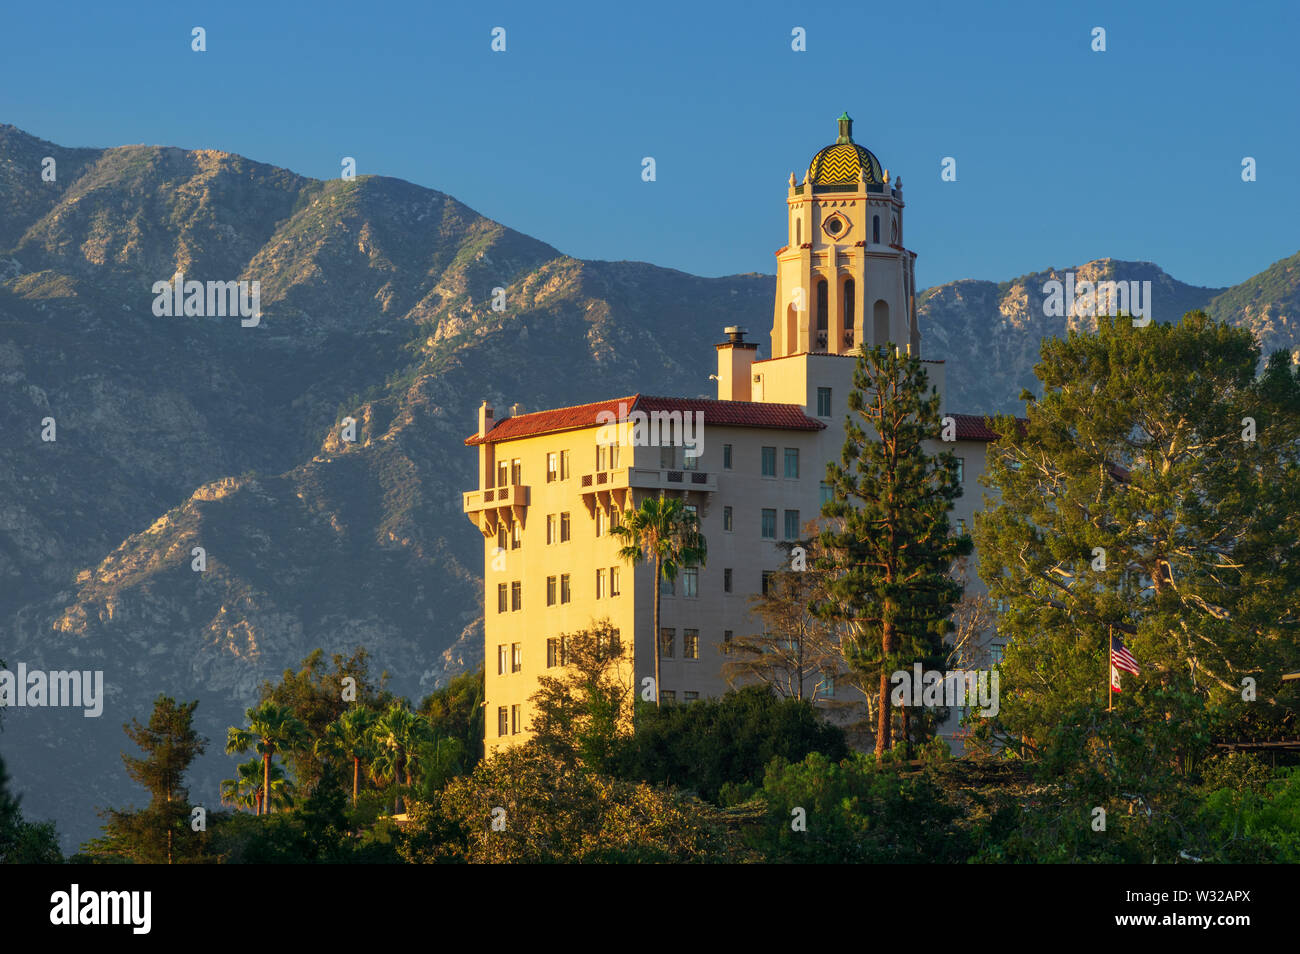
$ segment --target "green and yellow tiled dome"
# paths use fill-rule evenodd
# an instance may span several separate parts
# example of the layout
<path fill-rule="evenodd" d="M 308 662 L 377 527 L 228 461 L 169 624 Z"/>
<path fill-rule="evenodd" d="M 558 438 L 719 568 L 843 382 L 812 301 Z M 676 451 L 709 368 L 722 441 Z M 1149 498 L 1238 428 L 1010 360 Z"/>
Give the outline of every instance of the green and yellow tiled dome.
<path fill-rule="evenodd" d="M 839 118 L 839 136 L 836 143 L 822 149 L 812 158 L 807 175 L 807 183 L 812 186 L 838 186 L 855 185 L 861 182 L 865 171 L 867 184 L 880 185 L 884 182 L 882 168 L 877 158 L 870 151 L 852 141 L 852 120 L 845 111 Z"/>

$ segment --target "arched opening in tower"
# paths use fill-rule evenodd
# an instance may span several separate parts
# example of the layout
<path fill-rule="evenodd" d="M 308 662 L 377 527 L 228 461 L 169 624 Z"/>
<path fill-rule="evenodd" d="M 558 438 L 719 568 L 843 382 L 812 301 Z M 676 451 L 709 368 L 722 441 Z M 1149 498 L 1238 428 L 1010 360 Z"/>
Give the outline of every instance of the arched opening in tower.
<path fill-rule="evenodd" d="M 873 306 L 873 345 L 878 348 L 885 346 L 889 342 L 890 334 L 889 305 L 882 299 L 878 299 Z"/>

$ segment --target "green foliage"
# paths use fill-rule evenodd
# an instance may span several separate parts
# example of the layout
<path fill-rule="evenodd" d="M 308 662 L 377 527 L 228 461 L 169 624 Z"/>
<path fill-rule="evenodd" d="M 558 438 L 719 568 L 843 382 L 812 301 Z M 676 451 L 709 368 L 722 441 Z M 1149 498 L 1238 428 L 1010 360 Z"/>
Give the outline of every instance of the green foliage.
<path fill-rule="evenodd" d="M 691 790 L 714 803 L 724 804 L 723 786 L 761 783 L 766 765 L 775 757 L 796 762 L 817 751 L 835 762 L 848 755 L 843 730 L 822 720 L 814 707 L 806 701 L 776 698 L 766 687 L 750 686 L 715 699 L 657 709 L 647 706 L 638 711 L 636 733 L 624 746 L 619 773 L 622 777 Z M 736 790 L 730 788 L 730 798 L 736 798 Z"/>
<path fill-rule="evenodd" d="M 969 836 L 955 823 L 960 813 L 927 774 L 906 775 L 893 765 L 879 763 L 873 756 L 855 755 L 838 762 L 814 752 L 797 764 L 775 759 L 765 773 L 761 796 L 767 812 L 756 842 L 767 861 L 814 863 L 957 863 L 965 861 L 971 846 Z M 795 830 L 801 823 L 807 830 Z"/>
<path fill-rule="evenodd" d="M 420 703 L 417 711 L 430 722 L 434 737 L 448 737 L 461 741 L 463 750 L 463 771 L 470 771 L 481 757 L 483 749 L 484 729 L 484 670 L 481 666 L 476 672 L 469 672 L 456 676 L 444 687 L 433 692 Z"/>
<path fill-rule="evenodd" d="M 9 781 L 2 758 L 0 761 L 0 864 L 50 864 L 61 863 L 64 859 L 58 845 L 57 835 L 53 823 L 30 823 L 23 819 L 18 798 L 11 795 L 8 789 Z"/>

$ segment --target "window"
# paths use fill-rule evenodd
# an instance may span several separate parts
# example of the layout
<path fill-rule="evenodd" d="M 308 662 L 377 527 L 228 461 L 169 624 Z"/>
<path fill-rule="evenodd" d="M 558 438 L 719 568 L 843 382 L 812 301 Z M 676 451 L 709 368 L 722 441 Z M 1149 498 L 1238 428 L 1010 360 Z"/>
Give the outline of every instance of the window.
<path fill-rule="evenodd" d="M 686 598 L 694 598 L 698 597 L 699 573 L 699 567 L 687 567 L 682 570 L 683 582 L 683 596 Z"/>
<path fill-rule="evenodd" d="M 620 631 L 616 629 L 611 631 L 610 640 L 610 649 L 613 654 L 617 655 L 621 654 L 621 644 Z"/>
<path fill-rule="evenodd" d="M 560 659 L 561 650 L 559 637 L 547 638 L 547 668 L 553 668 L 561 664 Z"/>
<path fill-rule="evenodd" d="M 765 597 L 769 592 L 770 581 L 775 571 L 766 570 L 762 571 L 761 592 Z"/>
<path fill-rule="evenodd" d="M 610 567 L 610 596 L 615 597 L 620 595 L 619 581 L 620 567 Z"/>
<path fill-rule="evenodd" d="M 512 484 L 517 485 L 522 485 L 522 468 L 520 459 L 513 459 L 511 462 L 511 474 Z"/>
<path fill-rule="evenodd" d="M 683 658 L 698 660 L 699 656 L 699 634 L 697 629 L 685 629 L 683 632 Z"/>
<path fill-rule="evenodd" d="M 609 517 L 608 528 L 611 532 L 621 526 L 621 513 L 616 507 L 609 510 Z"/>
<path fill-rule="evenodd" d="M 660 447 L 660 467 L 664 469 L 676 469 L 677 449 L 673 444 L 666 444 Z"/>
<path fill-rule="evenodd" d="M 798 510 L 784 510 L 784 523 L 785 539 L 790 540 L 798 539 L 800 523 Z"/>
<path fill-rule="evenodd" d="M 732 592 L 732 568 L 724 568 L 723 586 L 725 594 Z"/>
<path fill-rule="evenodd" d="M 660 592 L 661 596 L 675 596 L 675 580 L 669 579 L 666 575 L 661 579 Z"/>
<path fill-rule="evenodd" d="M 784 477 L 788 479 L 797 479 L 799 476 L 799 450 L 796 448 L 785 448 L 784 453 Z"/>
<path fill-rule="evenodd" d="M 671 704 L 675 702 L 676 696 L 675 691 L 669 690 L 660 690 L 660 700 L 662 703 Z"/>
<path fill-rule="evenodd" d="M 723 469 L 728 470 L 732 469 L 732 444 L 723 444 Z"/>
<path fill-rule="evenodd" d="M 509 726 L 508 719 L 508 711 L 506 707 L 498 707 L 498 735 L 503 736 L 507 735 Z"/>
<path fill-rule="evenodd" d="M 724 644 L 729 644 L 732 640 L 733 634 L 733 630 L 724 630 L 723 639 Z"/>
<path fill-rule="evenodd" d="M 620 460 L 620 445 L 616 444 L 609 445 L 609 468 L 612 470 L 618 469 Z"/>
<path fill-rule="evenodd" d="M 566 542 L 570 540 L 570 515 L 568 512 L 560 513 L 560 542 Z"/>
<path fill-rule="evenodd" d="M 511 584 L 511 607 L 512 611 L 517 611 L 522 609 L 522 586 L 521 581 L 513 581 Z"/>
<path fill-rule="evenodd" d="M 835 680 L 833 676 L 827 676 L 822 679 L 821 687 L 822 695 L 827 698 L 834 698 L 835 694 Z"/>
<path fill-rule="evenodd" d="M 956 460 L 957 466 L 956 471 L 958 484 L 964 482 L 964 458 L 957 457 Z"/>
<path fill-rule="evenodd" d="M 521 730 L 521 705 L 516 704 L 511 706 L 511 734 L 519 734 Z"/>
<path fill-rule="evenodd" d="M 511 654 L 512 672 L 520 672 L 522 669 L 522 648 L 520 643 L 513 643 L 511 647 Z"/>
<path fill-rule="evenodd" d="M 776 509 L 763 508 L 761 512 L 761 537 L 765 539 L 776 539 Z"/>
<path fill-rule="evenodd" d="M 511 549 L 520 549 L 522 542 L 522 528 L 520 522 L 516 521 L 511 524 Z"/>
<path fill-rule="evenodd" d="M 776 447 L 762 447 L 761 452 L 761 468 L 762 476 L 769 477 L 776 477 Z"/>
<path fill-rule="evenodd" d="M 547 474 L 546 479 L 548 483 L 553 482 L 559 479 L 559 469 L 558 454 L 554 453 L 547 453 Z"/>
<path fill-rule="evenodd" d="M 817 390 L 817 416 L 829 418 L 832 414 L 831 407 L 831 400 L 832 388 L 819 387 Z"/>
<path fill-rule="evenodd" d="M 547 589 L 546 606 L 552 606 L 556 604 L 557 594 L 557 576 L 548 576 L 546 583 Z"/>
<path fill-rule="evenodd" d="M 568 450 L 560 451 L 560 467 L 559 480 L 567 480 L 570 476 L 570 453 Z"/>
<path fill-rule="evenodd" d="M 999 644 L 995 644 L 990 647 L 990 655 L 991 665 L 997 666 L 1002 663 L 1004 656 L 1004 646 Z"/>
<path fill-rule="evenodd" d="M 508 463 L 504 461 L 498 463 L 497 470 L 497 487 L 503 487 L 507 485 L 509 473 L 508 468 Z"/>
<path fill-rule="evenodd" d="M 685 448 L 683 449 L 681 469 L 685 471 L 695 471 L 699 469 L 699 463 L 700 459 L 699 452 L 699 446 L 698 443 L 690 449 L 697 453 L 691 454 L 685 453 Z"/>
<path fill-rule="evenodd" d="M 819 484 L 820 496 L 820 503 L 824 505 L 833 499 L 833 493 L 831 485 L 824 481 Z"/>
<path fill-rule="evenodd" d="M 557 542 L 557 534 L 558 520 L 557 515 L 551 514 L 547 516 L 546 542 L 548 546 Z"/>
<path fill-rule="evenodd" d="M 965 535 L 967 532 L 966 522 L 964 518 L 958 518 L 957 522 L 959 535 Z"/>
<path fill-rule="evenodd" d="M 597 472 L 606 470 L 606 460 L 607 450 L 605 446 L 597 444 L 596 449 L 596 461 L 595 468 Z"/>
<path fill-rule="evenodd" d="M 602 599 L 605 595 L 605 569 L 596 569 L 596 599 Z"/>
<path fill-rule="evenodd" d="M 685 702 L 690 702 L 697 701 L 699 697 L 699 693 L 696 691 L 685 691 L 683 694 L 683 698 Z"/>
<path fill-rule="evenodd" d="M 603 535 L 605 518 L 603 510 L 597 507 L 595 514 L 595 534 L 598 538 Z"/>
<path fill-rule="evenodd" d="M 661 628 L 660 633 L 660 650 L 662 658 L 674 658 L 674 648 L 676 631 L 672 628 Z"/>
<path fill-rule="evenodd" d="M 498 528 L 497 541 L 497 547 L 498 551 L 504 551 L 508 545 L 508 531 L 506 526 L 504 523 Z"/>
<path fill-rule="evenodd" d="M 872 242 L 876 244 L 880 243 L 880 219 L 878 215 L 874 215 L 873 218 Z"/>
<path fill-rule="evenodd" d="M 563 605 L 569 603 L 571 598 L 570 583 L 570 574 L 562 574 L 560 577 L 560 601 Z"/>
<path fill-rule="evenodd" d="M 504 644 L 499 644 L 498 649 L 498 675 L 505 675 L 508 671 L 508 663 L 507 646 Z"/>
<path fill-rule="evenodd" d="M 507 583 L 500 583 L 498 586 L 498 612 L 503 613 L 507 611 Z"/>
<path fill-rule="evenodd" d="M 723 511 L 723 530 L 729 532 L 733 530 L 733 508 L 730 506 L 724 506 Z"/>

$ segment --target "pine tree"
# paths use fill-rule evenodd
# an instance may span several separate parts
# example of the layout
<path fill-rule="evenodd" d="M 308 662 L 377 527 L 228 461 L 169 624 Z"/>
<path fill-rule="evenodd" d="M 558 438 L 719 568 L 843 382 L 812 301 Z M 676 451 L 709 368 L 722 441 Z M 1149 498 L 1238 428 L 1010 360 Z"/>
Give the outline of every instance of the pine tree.
<path fill-rule="evenodd" d="M 1300 612 L 1294 598 L 1300 583 L 1300 377 L 1281 351 L 1258 373 L 1260 352 L 1248 331 L 1217 324 L 1198 311 L 1173 324 L 1134 328 L 1128 318 L 1102 319 L 1095 333 L 1072 332 L 1066 340 L 1045 340 L 1037 368 L 1044 395 L 1027 395 L 1027 424 L 1001 419 L 984 481 L 1001 494 L 998 506 L 975 520 L 983 575 L 992 595 L 1008 607 L 998 622 L 1010 639 L 1002 669 L 1004 697 L 999 722 L 1011 736 L 1062 765 L 1089 763 L 1109 779 L 1108 790 L 1151 791 L 1171 782 L 1208 743 L 1211 710 L 1256 710 L 1268 705 L 1283 672 L 1299 663 Z M 1125 674 L 1114 712 L 1107 714 L 1108 638 L 1120 636 L 1143 670 L 1136 677 Z M 1247 677 L 1257 686 L 1257 701 L 1243 701 Z"/>
<path fill-rule="evenodd" d="M 950 451 L 929 449 L 941 438 L 940 395 L 929 384 L 920 360 L 890 346 L 862 353 L 855 369 L 841 462 L 828 464 L 827 479 L 833 494 L 821 513 L 832 522 L 820 538 L 828 554 L 826 565 L 835 572 L 829 611 L 847 616 L 854 634 L 844 642 L 848 664 L 879 685 L 876 754 L 890 750 L 892 727 L 889 699 L 889 674 L 937 654 L 954 603 L 962 596 L 962 587 L 950 575 L 956 560 L 972 550 L 969 536 L 954 534 L 948 516 L 961 491 L 957 461 Z"/>

